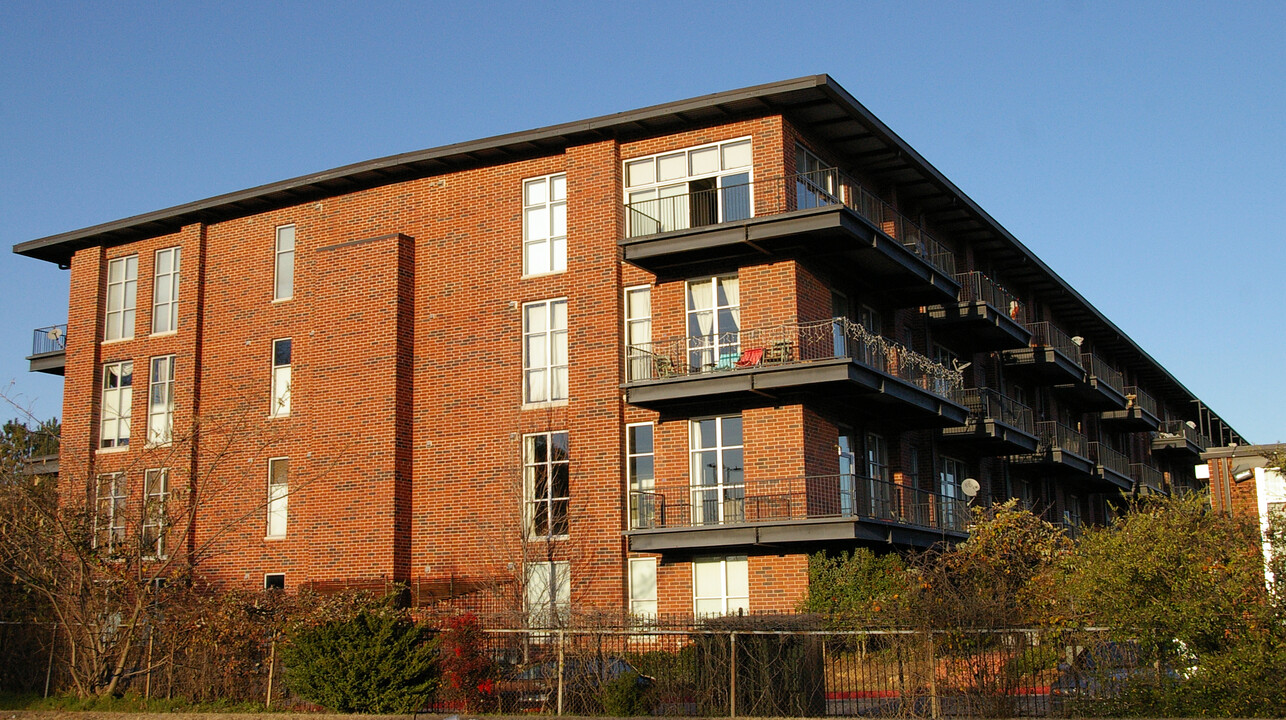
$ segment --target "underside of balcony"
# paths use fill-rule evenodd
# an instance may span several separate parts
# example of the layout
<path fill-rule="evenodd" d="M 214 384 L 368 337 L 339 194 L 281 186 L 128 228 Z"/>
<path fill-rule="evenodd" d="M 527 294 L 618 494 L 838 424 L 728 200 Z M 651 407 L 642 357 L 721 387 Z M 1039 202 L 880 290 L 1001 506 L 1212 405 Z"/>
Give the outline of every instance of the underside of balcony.
<path fill-rule="evenodd" d="M 1084 371 L 1077 362 L 1055 348 L 1047 346 L 1037 346 L 1002 351 L 1005 366 L 1048 385 L 1064 383 L 1078 383 L 1084 379 Z"/>
<path fill-rule="evenodd" d="M 858 275 L 873 290 L 883 294 L 898 307 L 955 301 L 960 288 L 954 279 L 844 205 L 832 205 L 754 218 L 622 239 L 624 259 L 667 280 L 687 277 L 704 272 L 777 258 L 792 258 L 823 263 L 837 272 Z"/>
<path fill-rule="evenodd" d="M 1031 410 L 995 391 L 985 388 L 972 388 L 962 391 L 961 397 L 970 414 L 963 426 L 946 428 L 941 431 L 943 441 L 967 443 L 969 447 L 983 454 L 996 455 L 1029 454 L 1038 451 L 1039 439 L 1034 433 Z"/>
<path fill-rule="evenodd" d="M 886 544 L 898 546 L 926 548 L 945 541 L 957 542 L 968 536 L 966 532 L 954 530 L 944 530 L 867 518 L 851 517 L 835 517 L 700 527 L 637 530 L 626 532 L 630 552 L 644 552 L 689 554 L 721 549 L 742 549 L 752 547 L 791 547 L 796 550 L 806 550 L 839 544 Z"/>
<path fill-rule="evenodd" d="M 1136 405 L 1127 407 L 1123 409 L 1103 411 L 1100 416 L 1101 422 L 1121 430 L 1138 432 L 1143 431 L 1156 430 L 1160 424 L 1157 417 L 1145 409 Z"/>
<path fill-rule="evenodd" d="M 995 350 L 1025 348 L 1029 346 L 1032 333 L 1006 314 L 982 300 L 930 306 L 926 311 L 936 339 L 952 347 L 968 353 Z"/>

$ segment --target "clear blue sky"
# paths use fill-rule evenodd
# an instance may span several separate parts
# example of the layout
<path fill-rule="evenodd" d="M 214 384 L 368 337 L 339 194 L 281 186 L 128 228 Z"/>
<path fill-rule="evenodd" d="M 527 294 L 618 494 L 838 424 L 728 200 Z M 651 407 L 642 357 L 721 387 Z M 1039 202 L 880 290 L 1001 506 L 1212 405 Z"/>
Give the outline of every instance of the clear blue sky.
<path fill-rule="evenodd" d="M 828 72 L 1254 443 L 1286 440 L 1282 280 L 1286 249 L 1286 2 L 805 2 L 703 2 L 587 3 L 66 2 L 10 0 L 0 5 L 0 244 L 0 288 L 0 385 L 42 417 L 60 414 L 62 379 L 26 372 L 32 328 L 66 320 L 68 273 L 6 251 L 12 244 L 361 160 L 573 120 L 791 77 Z"/>

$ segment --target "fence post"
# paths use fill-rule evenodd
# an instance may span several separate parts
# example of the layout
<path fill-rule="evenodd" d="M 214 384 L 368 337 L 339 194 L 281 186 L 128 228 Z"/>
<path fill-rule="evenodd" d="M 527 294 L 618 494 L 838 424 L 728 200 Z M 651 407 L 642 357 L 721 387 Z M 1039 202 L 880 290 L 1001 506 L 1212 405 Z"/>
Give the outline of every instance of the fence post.
<path fill-rule="evenodd" d="M 152 683 L 153 665 L 154 635 L 154 628 L 149 627 L 149 631 L 147 657 L 147 674 L 145 682 L 145 699 L 150 699 Z"/>
<path fill-rule="evenodd" d="M 737 686 L 736 682 L 737 672 L 737 632 L 731 631 L 729 636 L 730 642 L 730 717 L 737 717 L 737 707 L 736 703 L 737 693 Z"/>
<path fill-rule="evenodd" d="M 936 661 L 933 634 L 933 630 L 928 630 L 928 644 L 929 680 L 930 702 L 931 717 L 936 719 L 941 717 L 941 711 L 937 685 L 936 672 Z"/>
<path fill-rule="evenodd" d="M 561 629 L 558 632 L 558 660 L 557 667 L 558 671 L 557 692 L 557 701 L 556 714 L 559 716 L 563 715 L 564 707 L 564 680 L 565 658 L 565 630 Z"/>
<path fill-rule="evenodd" d="M 48 699 L 51 683 L 52 667 L 53 663 L 58 633 L 58 625 L 56 621 L 53 625 L 53 630 L 51 635 L 51 639 L 44 690 L 44 697 Z"/>
<path fill-rule="evenodd" d="M 276 636 L 274 634 L 271 640 L 270 648 L 269 669 L 267 683 L 267 689 L 265 701 L 265 709 L 270 709 L 271 704 L 275 667 L 275 646 Z"/>

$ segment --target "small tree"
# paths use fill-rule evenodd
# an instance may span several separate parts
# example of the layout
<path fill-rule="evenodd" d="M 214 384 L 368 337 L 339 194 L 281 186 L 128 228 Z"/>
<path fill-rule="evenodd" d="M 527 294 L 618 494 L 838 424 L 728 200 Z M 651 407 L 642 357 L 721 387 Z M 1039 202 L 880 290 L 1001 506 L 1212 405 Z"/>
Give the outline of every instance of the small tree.
<path fill-rule="evenodd" d="M 359 609 L 351 617 L 297 627 L 290 632 L 288 644 L 282 648 L 287 683 L 301 698 L 338 712 L 393 714 L 411 712 L 421 707 L 433 695 L 438 683 L 438 648 L 429 630 L 413 621 L 406 612 L 395 608 L 388 599 L 380 604 Z"/>

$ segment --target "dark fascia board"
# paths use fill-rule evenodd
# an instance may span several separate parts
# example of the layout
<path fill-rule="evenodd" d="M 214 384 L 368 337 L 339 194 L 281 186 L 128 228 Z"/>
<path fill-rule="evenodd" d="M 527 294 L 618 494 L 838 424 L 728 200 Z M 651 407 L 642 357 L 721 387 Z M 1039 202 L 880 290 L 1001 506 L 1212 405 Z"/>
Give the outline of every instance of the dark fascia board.
<path fill-rule="evenodd" d="M 575 143 L 604 138 L 645 134 L 661 127 L 685 124 L 725 108 L 732 108 L 729 117 L 750 112 L 792 114 L 792 106 L 817 99 L 818 94 L 845 115 L 863 125 L 877 140 L 896 150 L 900 158 L 1022 256 L 1068 296 L 1065 305 L 1078 305 L 1089 313 L 1104 343 L 1122 345 L 1172 385 L 1170 395 L 1196 401 L 1196 396 L 1000 224 L 828 75 L 819 74 L 712 94 L 589 119 L 380 158 L 218 196 L 15 245 L 13 252 L 66 266 L 76 249 L 102 244 L 112 244 L 173 232 L 191 223 L 224 220 L 333 195 L 495 161 L 556 152 Z"/>

